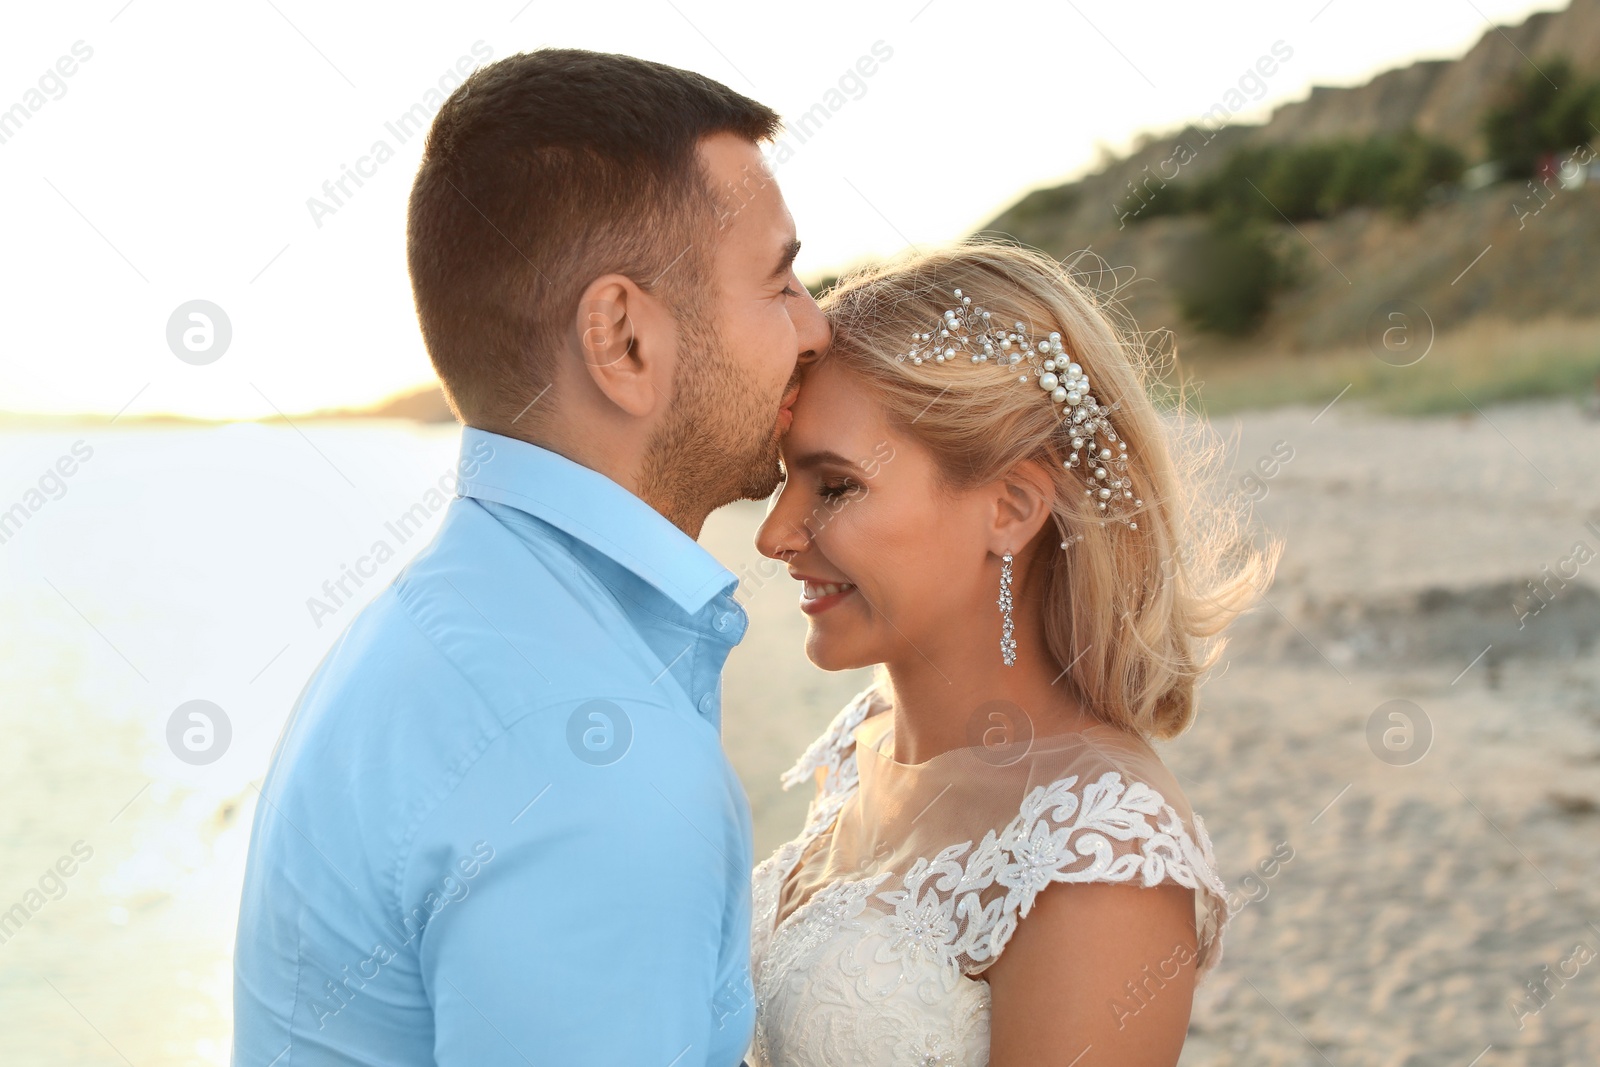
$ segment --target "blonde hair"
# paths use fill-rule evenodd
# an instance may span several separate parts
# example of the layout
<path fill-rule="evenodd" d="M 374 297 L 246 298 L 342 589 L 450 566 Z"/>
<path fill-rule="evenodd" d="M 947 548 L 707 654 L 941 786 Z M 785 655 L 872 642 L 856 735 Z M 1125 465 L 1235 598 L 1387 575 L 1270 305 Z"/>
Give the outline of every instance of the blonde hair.
<path fill-rule="evenodd" d="M 820 302 L 834 329 L 830 358 L 863 380 L 894 426 L 932 453 L 945 485 L 955 491 L 993 482 L 1024 461 L 1037 461 L 1054 479 L 1052 514 L 1060 536 L 1046 528 L 1035 565 L 1042 567 L 1043 621 L 1050 652 L 1089 711 L 1107 723 L 1159 740 L 1179 735 L 1194 720 L 1197 685 L 1223 653 L 1222 631 L 1270 585 L 1282 544 L 1256 549 L 1234 495 L 1216 499 L 1207 470 L 1219 452 L 1203 419 L 1189 416 L 1181 399 L 1169 415 L 1159 413 L 1146 390 L 1158 384 L 1151 353 L 1116 308 L 1113 295 L 1095 291 L 1045 254 L 1008 245 L 975 241 L 914 255 L 846 275 Z M 953 306 L 958 288 L 1002 322 L 1022 321 L 1036 338 L 1057 330 L 1069 355 L 1084 368 L 1102 405 L 1119 404 L 1111 422 L 1127 449 L 1135 496 L 1142 499 L 1135 531 L 1103 518 L 1086 492 L 1082 469 L 1066 469 L 1071 439 L 1048 397 L 987 363 L 918 364 L 895 357 L 908 351 L 913 331 L 930 329 Z"/>

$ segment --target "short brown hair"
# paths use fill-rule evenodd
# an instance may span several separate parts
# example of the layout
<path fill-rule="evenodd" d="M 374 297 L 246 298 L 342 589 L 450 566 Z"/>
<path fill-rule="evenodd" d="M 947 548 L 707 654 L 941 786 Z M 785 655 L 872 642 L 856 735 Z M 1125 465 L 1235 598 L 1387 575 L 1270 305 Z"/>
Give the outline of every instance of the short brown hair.
<path fill-rule="evenodd" d="M 771 138 L 782 123 L 774 111 L 702 75 L 634 57 L 570 49 L 543 49 L 511 56 L 474 72 L 446 101 L 432 124 L 408 206 L 407 253 L 415 303 L 426 347 L 458 419 L 487 428 L 504 427 L 519 415 L 553 375 L 553 358 L 585 287 L 601 274 L 622 273 L 682 309 L 697 307 L 708 270 L 707 236 L 715 231 L 716 202 L 696 151 L 702 138 L 727 131 L 757 143 Z"/>

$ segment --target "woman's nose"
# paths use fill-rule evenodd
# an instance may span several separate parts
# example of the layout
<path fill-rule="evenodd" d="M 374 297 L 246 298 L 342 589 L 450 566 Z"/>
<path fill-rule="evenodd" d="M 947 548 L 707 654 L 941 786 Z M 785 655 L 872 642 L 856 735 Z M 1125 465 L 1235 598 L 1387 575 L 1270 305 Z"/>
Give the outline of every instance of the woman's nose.
<path fill-rule="evenodd" d="M 809 542 L 809 535 L 805 529 L 790 520 L 789 509 L 784 506 L 785 489 L 780 489 L 777 497 L 757 532 L 755 543 L 761 554 L 770 558 L 786 561 L 804 549 Z"/>

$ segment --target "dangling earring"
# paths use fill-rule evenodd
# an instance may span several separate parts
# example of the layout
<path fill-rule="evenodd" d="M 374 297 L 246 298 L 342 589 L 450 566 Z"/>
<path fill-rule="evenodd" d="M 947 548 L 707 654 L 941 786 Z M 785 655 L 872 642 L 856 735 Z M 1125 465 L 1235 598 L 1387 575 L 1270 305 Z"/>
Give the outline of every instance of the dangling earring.
<path fill-rule="evenodd" d="M 1016 642 L 1013 636 L 1014 630 L 1012 614 L 1012 569 L 1013 555 L 1007 551 L 1003 556 L 998 604 L 1002 613 L 1003 624 L 1001 646 L 1004 665 L 1011 666 L 1015 664 L 1015 656 Z"/>

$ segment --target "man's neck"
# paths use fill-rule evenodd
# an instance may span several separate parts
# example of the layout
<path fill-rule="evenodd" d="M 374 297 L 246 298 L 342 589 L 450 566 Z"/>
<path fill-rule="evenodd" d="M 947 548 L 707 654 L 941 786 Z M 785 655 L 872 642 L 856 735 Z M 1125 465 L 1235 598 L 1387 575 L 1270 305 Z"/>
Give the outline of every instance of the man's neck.
<path fill-rule="evenodd" d="M 697 541 L 712 508 L 693 502 L 675 499 L 674 495 L 641 484 L 637 473 L 643 465 L 637 458 L 625 455 L 615 448 L 598 448 L 548 425 L 533 425 L 525 427 L 496 428 L 491 431 L 540 447 L 605 476 L 644 502 L 691 538 Z"/>

